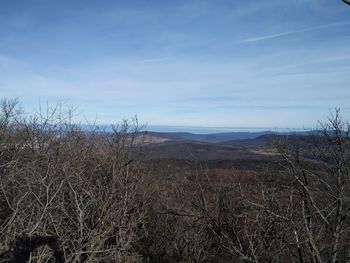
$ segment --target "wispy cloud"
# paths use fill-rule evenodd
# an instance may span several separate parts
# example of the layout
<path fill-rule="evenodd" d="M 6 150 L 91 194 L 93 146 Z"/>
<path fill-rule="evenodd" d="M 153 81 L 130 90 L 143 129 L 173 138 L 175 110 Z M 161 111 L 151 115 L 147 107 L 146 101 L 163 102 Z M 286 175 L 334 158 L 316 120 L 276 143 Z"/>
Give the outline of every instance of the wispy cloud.
<path fill-rule="evenodd" d="M 4 55 L 0 53 L 0 67 L 5 67 L 9 68 L 10 67 L 22 67 L 26 64 L 24 62 L 20 60 L 8 55 Z"/>
<path fill-rule="evenodd" d="M 244 43 L 246 43 L 262 41 L 267 40 L 274 39 L 286 36 L 298 34 L 312 31 L 325 29 L 327 28 L 341 26 L 350 25 L 350 21 L 341 21 L 343 22 L 338 22 L 327 24 L 311 27 L 298 30 L 294 30 L 286 31 L 274 34 L 244 39 L 239 42 Z"/>
<path fill-rule="evenodd" d="M 170 59 L 170 57 L 157 57 L 153 58 L 148 58 L 137 61 L 135 62 L 138 63 L 143 64 L 156 63 L 166 61 Z"/>

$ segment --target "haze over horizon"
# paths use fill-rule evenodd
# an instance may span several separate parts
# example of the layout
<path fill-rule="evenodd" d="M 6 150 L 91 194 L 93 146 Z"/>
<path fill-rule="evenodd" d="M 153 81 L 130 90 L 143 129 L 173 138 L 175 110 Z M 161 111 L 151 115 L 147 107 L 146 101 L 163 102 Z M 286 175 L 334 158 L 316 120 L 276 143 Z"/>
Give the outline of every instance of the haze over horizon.
<path fill-rule="evenodd" d="M 318 120 L 325 120 L 337 106 L 341 108 L 344 119 L 350 119 L 350 47 L 350 8 L 341 1 L 318 0 L 262 1 L 205 0 L 201 1 L 154 1 L 74 1 L 15 0 L 0 2 L 0 91 L 3 98 L 17 97 L 27 111 L 38 107 L 39 102 L 53 104 L 58 101 L 78 107 L 81 117 L 90 121 L 97 119 L 99 123 L 112 123 L 138 115 L 140 122 L 154 125 L 212 127 L 268 127 L 293 128 L 314 127 Z"/>

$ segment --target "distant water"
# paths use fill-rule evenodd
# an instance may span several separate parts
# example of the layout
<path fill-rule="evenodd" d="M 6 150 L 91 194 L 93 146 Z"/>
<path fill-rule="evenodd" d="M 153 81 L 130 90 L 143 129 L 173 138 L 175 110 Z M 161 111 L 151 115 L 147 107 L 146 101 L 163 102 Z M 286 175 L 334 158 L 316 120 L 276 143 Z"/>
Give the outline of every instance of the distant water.
<path fill-rule="evenodd" d="M 156 132 L 187 132 L 197 134 L 211 134 L 215 133 L 236 132 L 253 132 L 251 133 L 258 132 L 268 131 L 273 132 L 301 132 L 308 131 L 311 129 L 291 128 L 270 128 L 264 127 L 260 128 L 238 127 L 206 127 L 184 126 L 171 126 L 151 125 L 147 125 L 144 130 Z"/>

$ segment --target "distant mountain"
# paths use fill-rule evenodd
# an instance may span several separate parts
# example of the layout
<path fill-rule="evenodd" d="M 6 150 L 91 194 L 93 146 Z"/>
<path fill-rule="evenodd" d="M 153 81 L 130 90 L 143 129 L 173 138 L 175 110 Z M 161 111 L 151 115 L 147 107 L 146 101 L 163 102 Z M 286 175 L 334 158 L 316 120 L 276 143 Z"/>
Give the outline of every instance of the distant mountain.
<path fill-rule="evenodd" d="M 223 145 L 236 147 L 251 148 L 257 148 L 270 146 L 276 139 L 276 138 L 280 136 L 281 135 L 273 134 L 265 134 L 252 139 L 232 140 L 220 142 L 217 144 Z"/>
<path fill-rule="evenodd" d="M 143 149 L 144 158 L 149 160 L 150 159 L 172 159 L 195 160 L 226 160 L 249 159 L 263 159 L 268 157 L 268 156 L 254 152 L 249 149 L 238 148 L 227 145 L 222 145 L 209 142 L 189 141 L 169 141 L 163 143 L 151 144 L 144 148 Z"/>
<path fill-rule="evenodd" d="M 284 133 L 278 133 L 266 132 L 267 134 L 257 136 L 261 133 L 245 133 L 241 132 L 212 134 L 202 135 L 187 133 L 165 133 L 151 132 L 146 135 L 153 138 L 155 142 L 147 143 L 143 149 L 145 159 L 173 159 L 196 160 L 226 160 L 249 159 L 255 159 L 278 158 L 279 154 L 273 146 L 276 141 L 286 142 L 291 145 L 296 143 L 301 146 L 303 154 L 308 158 L 312 158 L 309 152 L 314 148 L 319 146 L 324 147 L 329 143 L 329 138 L 322 136 L 313 136 L 314 132 Z M 249 139 L 238 139 L 244 137 Z M 224 139 L 230 138 L 229 141 Z"/>
<path fill-rule="evenodd" d="M 156 138 L 161 138 L 169 140 L 178 141 L 195 141 L 210 142 L 214 143 L 231 141 L 236 140 L 240 140 L 255 139 L 261 136 L 272 135 L 290 135 L 294 134 L 299 135 L 308 135 L 310 132 L 286 132 L 278 133 L 270 131 L 260 131 L 258 132 L 227 132 L 223 133 L 205 134 L 197 134 L 185 132 L 146 132 L 147 134 Z"/>

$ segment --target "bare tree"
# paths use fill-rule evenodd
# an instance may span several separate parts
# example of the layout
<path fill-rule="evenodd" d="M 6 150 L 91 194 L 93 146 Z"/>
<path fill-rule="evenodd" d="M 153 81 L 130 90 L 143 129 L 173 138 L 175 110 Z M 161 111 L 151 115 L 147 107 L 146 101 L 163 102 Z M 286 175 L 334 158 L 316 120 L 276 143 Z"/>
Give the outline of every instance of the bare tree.
<path fill-rule="evenodd" d="M 1 124 L 0 163 L 1 210 L 0 223 L 0 247 L 4 250 L 9 250 L 12 243 L 21 240 L 31 240 L 31 249 L 24 248 L 25 259 L 29 254 L 29 262 L 45 262 L 49 259 L 57 256 L 52 242 L 46 243 L 36 237 L 55 237 L 67 262 L 139 262 L 142 256 L 136 247 L 141 239 L 146 218 L 147 196 L 146 189 L 143 185 L 143 174 L 141 163 L 130 156 L 138 130 L 137 119 L 133 122 L 124 121 L 119 125 L 114 126 L 112 132 L 101 130 L 96 126 L 87 131 L 72 122 L 72 113 L 69 109 L 66 113 L 60 105 L 40 111 L 33 116 L 24 118 L 17 109 L 15 101 L 4 101 L 0 115 Z"/>
<path fill-rule="evenodd" d="M 316 135 L 308 138 L 303 138 L 293 137 L 287 142 L 280 143 L 278 147 L 285 161 L 289 174 L 294 178 L 297 202 L 297 209 L 294 213 L 295 236 L 299 243 L 308 244 L 301 253 L 300 257 L 307 261 L 308 257 L 317 262 L 328 262 L 328 258 L 332 262 L 336 262 L 345 260 L 349 260 L 349 249 L 347 245 L 349 241 L 350 222 L 349 218 L 350 204 L 350 158 L 350 154 L 349 125 L 342 121 L 339 110 L 336 110 L 335 115 L 329 118 L 328 123 L 321 123 Z"/>

